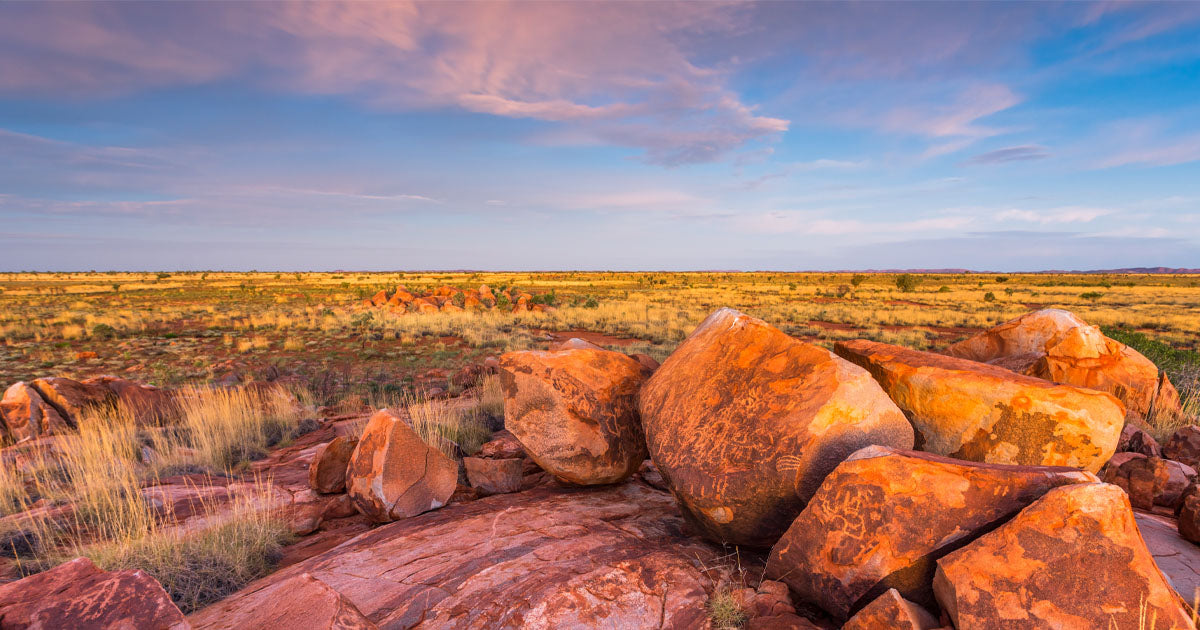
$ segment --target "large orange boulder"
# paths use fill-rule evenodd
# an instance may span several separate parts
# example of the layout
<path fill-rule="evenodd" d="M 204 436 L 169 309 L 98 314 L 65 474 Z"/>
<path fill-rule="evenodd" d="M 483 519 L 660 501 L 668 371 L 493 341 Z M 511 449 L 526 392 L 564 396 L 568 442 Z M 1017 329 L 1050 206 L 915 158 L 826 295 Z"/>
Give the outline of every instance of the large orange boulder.
<path fill-rule="evenodd" d="M 822 479 L 848 455 L 871 443 L 910 448 L 913 442 L 912 426 L 866 371 L 817 346 L 804 343 L 755 318 L 724 307 L 707 317 L 646 382 L 639 398 L 649 453 L 683 510 L 705 536 L 716 541 L 767 547 L 776 541 L 816 491 Z"/>
<path fill-rule="evenodd" d="M 9 387 L 0 401 L 0 417 L 3 421 L 4 431 L 13 442 L 20 442 L 48 435 L 65 433 L 73 426 L 29 384 L 19 380 Z"/>
<path fill-rule="evenodd" d="M 968 462 L 912 451 L 873 446 L 857 451 L 827 476 L 816 494 L 771 551 L 765 575 L 786 582 L 798 597 L 821 607 L 842 621 L 885 589 L 895 588 L 902 596 L 928 606 L 936 605 L 930 585 L 937 559 L 1003 522 L 1052 488 L 1063 485 L 1098 481 L 1095 475 L 1069 468 L 1012 466 Z"/>
<path fill-rule="evenodd" d="M 947 347 L 945 352 L 952 356 L 991 363 L 1038 378 L 1108 392 L 1122 401 L 1131 417 L 1148 418 L 1162 414 L 1173 416 L 1180 411 L 1179 395 L 1165 374 L 1155 364 L 1135 350 L 1103 335 L 1098 327 L 1091 326 L 1067 310 L 1045 309 L 1030 313 Z"/>
<path fill-rule="evenodd" d="M 381 306 L 387 304 L 389 299 L 386 290 L 379 290 L 371 299 L 372 305 L 377 306 Z"/>
<path fill-rule="evenodd" d="M 358 442 L 356 438 L 345 436 L 337 436 L 330 442 L 320 447 L 314 454 L 309 466 L 309 484 L 312 489 L 320 493 L 335 493 L 344 492 L 346 485 L 346 473 L 349 462 Z"/>
<path fill-rule="evenodd" d="M 273 583 L 266 583 L 253 591 L 245 593 L 242 599 L 214 604 L 193 617 L 195 630 L 376 630 L 377 626 L 361 613 L 351 601 L 309 573 L 302 573 Z"/>
<path fill-rule="evenodd" d="M 96 384 L 86 384 L 72 379 L 59 377 L 34 379 L 30 384 L 46 402 L 53 406 L 68 423 L 78 425 L 85 414 L 91 411 L 111 408 L 117 401 L 116 395 L 110 388 Z"/>
<path fill-rule="evenodd" d="M 359 511 L 375 522 L 385 522 L 413 516 L 445 505 L 457 486 L 458 467 L 455 461 L 429 445 L 401 418 L 387 408 L 372 415 L 351 457 L 346 473 L 346 489 Z"/>
<path fill-rule="evenodd" d="M 978 362 L 863 340 L 836 343 L 836 353 L 869 370 L 908 417 L 916 430 L 918 449 L 965 460 L 1007 464 L 1073 466 L 1096 472 L 1114 454 L 1124 423 L 1124 409 L 1118 400 L 1103 392 L 1053 383 Z"/>
<path fill-rule="evenodd" d="M 529 351 L 506 353 L 500 357 L 500 378 L 505 400 L 505 427 L 520 441 L 529 457 L 544 469 L 559 478 L 574 483 L 587 485 L 613 483 L 624 480 L 636 472 L 647 453 L 637 406 L 637 397 L 646 375 L 638 362 L 621 353 L 596 349 L 581 348 L 555 352 Z"/>
<path fill-rule="evenodd" d="M 926 609 L 903 598 L 896 589 L 889 589 L 864 607 L 843 625 L 841 630 L 933 630 L 940 627 L 938 620 Z"/>
<path fill-rule="evenodd" d="M 1114 485 L 1088 482 L 1053 489 L 1002 526 L 939 560 L 933 584 L 937 599 L 957 630 L 1071 628 L 1150 628 L 1146 620 L 1154 620 L 1154 629 L 1194 629 L 1186 606 L 1157 567 L 1140 534 L 1124 491 Z"/>
<path fill-rule="evenodd" d="M 135 629 L 142 630 L 185 630 L 190 627 L 182 614 L 159 583 L 143 571 L 130 570 L 107 572 L 97 568 L 88 558 L 80 557 L 43 572 L 0 586 L 0 628 L 16 630 L 66 629 L 83 630 Z"/>

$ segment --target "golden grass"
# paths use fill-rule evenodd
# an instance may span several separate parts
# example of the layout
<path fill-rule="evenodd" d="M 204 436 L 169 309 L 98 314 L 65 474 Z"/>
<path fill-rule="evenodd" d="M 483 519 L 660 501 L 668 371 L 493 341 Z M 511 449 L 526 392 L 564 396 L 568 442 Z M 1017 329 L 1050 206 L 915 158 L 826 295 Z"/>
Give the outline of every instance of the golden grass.
<path fill-rule="evenodd" d="M 457 450 L 461 449 L 462 454 L 471 455 L 478 451 L 481 446 L 491 438 L 491 432 L 477 407 L 462 408 L 445 402 L 426 399 L 409 395 L 404 402 L 404 407 L 408 414 L 411 425 L 423 441 L 452 458 L 458 459 L 460 455 Z"/>

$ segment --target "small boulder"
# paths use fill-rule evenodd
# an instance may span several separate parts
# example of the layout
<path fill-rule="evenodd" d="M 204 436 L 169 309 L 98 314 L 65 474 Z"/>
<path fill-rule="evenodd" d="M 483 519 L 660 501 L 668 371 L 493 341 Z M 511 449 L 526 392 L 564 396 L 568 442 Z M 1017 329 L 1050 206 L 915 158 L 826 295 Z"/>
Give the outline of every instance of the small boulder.
<path fill-rule="evenodd" d="M 930 587 L 935 560 L 993 528 L 1056 486 L 1098 481 L 1095 475 L 1069 468 L 1033 467 L 974 463 L 924 453 L 873 446 L 857 451 L 828 475 L 813 498 L 770 552 L 765 575 L 786 582 L 800 599 L 819 606 L 842 621 L 887 588 L 897 588 L 900 595 L 930 607 L 936 605 Z"/>
<path fill-rule="evenodd" d="M 487 459 L 475 457 L 466 457 L 463 461 L 467 477 L 471 486 L 479 490 L 482 495 L 501 494 L 520 491 L 523 477 L 524 460 L 519 458 L 501 459 Z"/>
<path fill-rule="evenodd" d="M 545 470 L 565 481 L 583 485 L 616 483 L 630 477 L 647 456 L 637 406 L 637 396 L 645 377 L 640 364 L 619 352 L 581 348 L 554 352 L 528 351 L 507 353 L 501 357 L 501 383 L 505 400 L 505 426 L 522 444 L 526 453 Z"/>
<path fill-rule="evenodd" d="M 660 362 L 649 355 L 642 353 L 634 353 L 629 355 L 629 356 L 637 361 L 650 373 L 652 373 L 660 367 Z"/>
<path fill-rule="evenodd" d="M 867 372 L 822 348 L 798 340 L 759 320 L 724 307 L 704 320 L 647 381 L 639 398 L 650 457 L 670 486 L 683 511 L 704 536 L 716 541 L 768 548 L 784 532 L 820 485 L 821 480 L 851 453 L 871 443 L 910 448 L 913 442 L 912 426 Z"/>
<path fill-rule="evenodd" d="M 203 621 L 196 626 L 196 630 L 376 630 L 377 626 L 364 616 L 352 602 L 320 580 L 308 573 L 301 574 L 278 581 L 256 591 L 250 596 L 238 601 L 235 606 L 221 601 L 205 609 Z"/>
<path fill-rule="evenodd" d="M 1125 412 L 1120 402 L 1107 393 L 1053 383 L 977 362 L 863 340 L 836 343 L 836 353 L 871 372 L 917 429 L 917 449 L 971 461 L 1005 464 L 1072 466 L 1095 472 L 1114 454 L 1124 422 Z"/>
<path fill-rule="evenodd" d="M 371 417 L 350 459 L 346 474 L 346 491 L 362 513 L 374 522 L 386 522 L 412 516 L 444 506 L 457 487 L 458 467 L 454 460 L 426 444 L 406 422 L 388 409 L 382 409 Z"/>
<path fill-rule="evenodd" d="M 6 629 L 36 629 L 69 628 L 76 630 L 105 630 L 117 628 L 136 628 L 140 630 L 186 630 L 190 625 L 159 583 L 141 570 L 107 572 L 96 567 L 88 558 L 80 557 L 43 572 L 0 586 L 0 626 Z"/>
<path fill-rule="evenodd" d="M 581 349 L 604 350 L 604 348 L 593 343 L 580 338 L 573 337 L 563 341 L 551 344 L 547 351 L 555 352 L 563 350 L 576 349 Z"/>
<path fill-rule="evenodd" d="M 8 387 L 0 401 L 0 414 L 6 433 L 12 441 L 17 442 L 36 439 L 43 436 L 68 432 L 73 427 L 54 407 L 45 401 L 35 388 L 21 380 Z"/>
<path fill-rule="evenodd" d="M 487 459 L 497 459 L 520 458 L 525 457 L 525 452 L 523 447 L 513 434 L 506 430 L 501 430 L 494 433 L 491 440 L 485 443 L 474 456 Z"/>
<path fill-rule="evenodd" d="M 1193 629 L 1190 612 L 1155 564 L 1141 537 L 1125 493 L 1115 486 L 1101 483 L 1073 484 L 1051 490 L 1004 525 L 940 559 L 933 583 L 937 599 L 957 630 L 1060 628 L 1140 628 L 1139 620 L 1155 619 L 1157 628 Z"/>
<path fill-rule="evenodd" d="M 1173 460 L 1165 460 L 1169 476 L 1167 485 L 1163 491 L 1157 495 L 1154 501 L 1156 505 L 1172 507 L 1178 502 L 1184 491 L 1197 478 L 1197 472 L 1194 468 Z"/>
<path fill-rule="evenodd" d="M 338 436 L 328 443 L 318 448 L 310 462 L 308 479 L 310 487 L 320 493 L 337 493 L 345 491 L 346 485 L 346 471 L 351 457 L 358 443 L 358 439 L 344 436 Z"/>
<path fill-rule="evenodd" d="M 1162 457 L 1163 453 L 1160 445 L 1150 434 L 1131 423 L 1127 423 L 1122 431 L 1116 452 L 1134 452 L 1150 457 Z"/>
<path fill-rule="evenodd" d="M 386 290 L 380 290 L 371 298 L 371 302 L 373 306 L 381 306 L 386 305 L 389 299 Z"/>
<path fill-rule="evenodd" d="M 1193 483 L 1181 496 L 1175 508 L 1177 519 L 1177 528 L 1181 537 L 1193 543 L 1200 544 L 1200 491 L 1200 487 Z"/>
<path fill-rule="evenodd" d="M 1149 511 L 1153 509 L 1157 497 L 1165 493 L 1170 479 L 1170 472 L 1164 460 L 1158 457 L 1134 457 L 1116 466 L 1108 465 L 1105 470 L 1104 481 L 1117 486 L 1126 492 L 1133 507 Z"/>
<path fill-rule="evenodd" d="M 903 598 L 897 590 L 892 587 L 864 607 L 842 626 L 842 630 L 933 630 L 940 627 L 938 620 L 926 609 Z"/>
<path fill-rule="evenodd" d="M 49 377 L 36 379 L 29 384 L 38 392 L 46 402 L 53 406 L 69 424 L 77 425 L 90 410 L 109 408 L 116 404 L 116 396 L 109 388 L 97 385 L 87 385 L 69 378 Z"/>
<path fill-rule="evenodd" d="M 1195 469 L 1200 467 L 1200 426 L 1188 425 L 1177 430 L 1167 441 L 1163 448 L 1163 454 L 1166 458 L 1180 462 Z"/>

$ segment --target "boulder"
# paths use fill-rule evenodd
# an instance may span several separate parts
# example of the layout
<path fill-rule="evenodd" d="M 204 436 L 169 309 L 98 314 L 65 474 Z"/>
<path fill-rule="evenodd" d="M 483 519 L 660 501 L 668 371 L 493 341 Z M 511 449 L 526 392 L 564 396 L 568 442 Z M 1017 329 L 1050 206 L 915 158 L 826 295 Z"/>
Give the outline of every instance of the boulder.
<path fill-rule="evenodd" d="M 0 416 L 3 420 L 5 432 L 13 442 L 19 442 L 36 439 L 40 437 L 69 431 L 73 426 L 29 384 L 19 380 L 9 387 L 0 401 Z"/>
<path fill-rule="evenodd" d="M 373 306 L 381 306 L 387 304 L 389 298 L 385 290 L 380 290 L 371 298 L 371 302 Z"/>
<path fill-rule="evenodd" d="M 1150 434 L 1131 423 L 1127 423 L 1123 429 L 1118 443 L 1117 452 L 1133 452 L 1152 457 L 1162 457 L 1163 453 L 1160 445 Z"/>
<path fill-rule="evenodd" d="M 378 627 L 364 616 L 351 601 L 309 573 L 301 573 L 281 580 L 266 583 L 256 589 L 244 591 L 233 607 L 226 600 L 206 608 L 200 615 L 193 615 L 192 628 L 208 630 L 374 630 Z"/>
<path fill-rule="evenodd" d="M 655 359 L 649 355 L 642 353 L 635 353 L 628 355 L 632 358 L 637 361 L 650 373 L 652 373 L 660 367 L 660 363 Z"/>
<path fill-rule="evenodd" d="M 405 421 L 388 409 L 383 409 L 371 416 L 351 457 L 346 473 L 346 489 L 358 509 L 372 521 L 383 522 L 409 517 L 444 506 L 457 487 L 458 467 L 455 461 L 425 443 Z"/>
<path fill-rule="evenodd" d="M 142 630 L 186 630 L 189 626 L 183 615 L 159 583 L 144 572 L 132 570 L 109 572 L 99 569 L 88 558 L 80 557 L 43 572 L 12 582 L 0 585 L 0 627 L 9 630 L 68 628 L 75 630 L 137 629 Z"/>
<path fill-rule="evenodd" d="M 1145 419 L 1162 414 L 1172 416 L 1179 412 L 1179 396 L 1167 377 L 1152 362 L 1132 348 L 1104 336 L 1098 327 L 1091 326 L 1067 310 L 1045 309 L 1030 313 L 947 347 L 945 352 L 952 356 L 996 364 L 1028 375 L 1053 381 L 1108 392 L 1122 401 L 1131 418 Z"/>
<path fill-rule="evenodd" d="M 938 620 L 926 609 L 903 598 L 895 588 L 886 591 L 864 607 L 842 626 L 842 630 L 933 630 L 940 627 Z"/>
<path fill-rule="evenodd" d="M 196 630 L 218 627 L 229 611 L 252 609 L 262 589 L 306 572 L 341 594 L 379 628 L 418 628 L 425 630 L 504 628 L 659 628 L 685 630 L 706 627 L 708 594 L 729 574 L 722 561 L 723 552 L 689 536 L 670 496 L 638 482 L 588 489 L 542 486 L 520 493 L 497 495 L 445 508 L 372 529 L 324 553 L 288 566 L 222 601 L 190 616 Z"/>
<path fill-rule="evenodd" d="M 358 443 L 358 439 L 344 436 L 337 436 L 330 442 L 320 446 L 314 454 L 309 466 L 309 484 L 311 488 L 321 493 L 337 493 L 345 491 L 346 485 L 346 471 L 351 457 Z"/>
<path fill-rule="evenodd" d="M 580 338 L 573 337 L 563 341 L 551 344 L 547 350 L 553 352 L 572 349 L 583 349 L 604 350 L 604 348 L 593 343 Z"/>
<path fill-rule="evenodd" d="M 80 383 L 87 388 L 103 387 L 112 393 L 120 407 L 128 411 L 139 424 L 159 424 L 171 416 L 174 410 L 175 403 L 173 391 L 108 375 L 86 379 Z"/>
<path fill-rule="evenodd" d="M 748 618 L 773 617 L 790 614 L 795 614 L 796 610 L 791 604 L 789 591 L 787 585 L 781 582 L 772 580 L 762 580 L 757 588 L 741 588 L 733 590 L 731 594 L 733 599 Z"/>
<path fill-rule="evenodd" d="M 708 316 L 647 381 L 639 398 L 649 453 L 683 510 L 703 535 L 713 540 L 767 548 L 781 536 L 829 472 L 854 451 L 874 443 L 910 449 L 913 442 L 912 426 L 866 371 L 821 348 L 793 338 L 759 320 L 725 307 Z"/>
<path fill-rule="evenodd" d="M 795 614 L 785 614 L 769 617 L 755 617 L 750 619 L 745 626 L 746 630 L 826 630 L 821 626 L 819 626 L 808 620 Z"/>
<path fill-rule="evenodd" d="M 1171 585 L 1186 603 L 1194 601 L 1196 592 L 1200 587 L 1200 547 L 1185 539 L 1180 535 L 1175 518 L 1166 515 L 1135 511 L 1134 516 L 1145 545 L 1152 555 L 1156 564 L 1166 577 Z"/>
<path fill-rule="evenodd" d="M 1131 458 L 1115 466 L 1111 464 L 1105 468 L 1104 481 L 1117 486 L 1126 492 L 1133 507 L 1145 510 L 1152 510 L 1157 497 L 1165 493 L 1170 479 L 1170 473 L 1164 460 L 1158 457 L 1142 457 Z"/>
<path fill-rule="evenodd" d="M 957 630 L 1044 628 L 1140 628 L 1147 618 L 1155 620 L 1155 628 L 1193 629 L 1189 611 L 1157 567 L 1141 536 L 1125 493 L 1111 484 L 1090 483 L 1054 488 L 1001 527 L 939 560 L 933 584 L 937 599 Z"/>
<path fill-rule="evenodd" d="M 1200 426 L 1188 425 L 1176 430 L 1167 441 L 1163 448 L 1163 454 L 1166 458 L 1180 462 L 1194 468 L 1200 467 Z"/>
<path fill-rule="evenodd" d="M 54 407 L 68 423 L 77 426 L 85 414 L 91 410 L 111 408 L 116 402 L 116 396 L 109 388 L 97 385 L 87 385 L 69 378 L 49 377 L 36 379 L 30 383 L 47 403 Z"/>
<path fill-rule="evenodd" d="M 1177 519 L 1177 528 L 1181 537 L 1191 542 L 1200 544 L 1200 485 L 1193 482 L 1181 494 L 1174 508 Z"/>
<path fill-rule="evenodd" d="M 1069 468 L 1033 467 L 974 463 L 918 452 L 872 446 L 856 452 L 827 476 L 820 489 L 770 552 L 765 575 L 786 582 L 800 599 L 819 606 L 841 621 L 891 587 L 902 596 L 931 607 L 936 605 L 930 586 L 936 560 L 985 533 L 1056 486 L 1098 481 L 1095 475 Z"/>
<path fill-rule="evenodd" d="M 506 430 L 501 430 L 494 433 L 491 440 L 482 445 L 480 449 L 474 456 L 489 459 L 497 459 L 520 458 L 525 457 L 525 452 L 523 447 L 513 434 Z"/>
<path fill-rule="evenodd" d="M 555 352 L 527 351 L 506 353 L 500 359 L 500 378 L 505 400 L 505 426 L 522 444 L 526 453 L 545 470 L 563 480 L 584 485 L 615 483 L 629 478 L 647 456 L 637 406 L 637 395 L 645 377 L 640 364 L 619 352 L 581 348 Z"/>
<path fill-rule="evenodd" d="M 519 458 L 501 459 L 487 459 L 475 457 L 466 457 L 463 461 L 467 477 L 471 486 L 478 489 L 484 495 L 509 493 L 520 491 L 523 477 L 524 459 Z"/>
<path fill-rule="evenodd" d="M 917 449 L 965 460 L 1005 464 L 1072 466 L 1095 472 L 1113 456 L 1126 416 L 1120 402 L 1107 393 L 1053 383 L 973 361 L 863 340 L 836 343 L 835 352 L 870 371 L 906 415 L 915 427 Z"/>
<path fill-rule="evenodd" d="M 1178 502 L 1184 491 L 1197 478 L 1197 472 L 1194 468 L 1173 460 L 1164 460 L 1168 470 L 1168 481 L 1166 487 L 1155 498 L 1154 503 L 1161 506 L 1172 507 Z"/>

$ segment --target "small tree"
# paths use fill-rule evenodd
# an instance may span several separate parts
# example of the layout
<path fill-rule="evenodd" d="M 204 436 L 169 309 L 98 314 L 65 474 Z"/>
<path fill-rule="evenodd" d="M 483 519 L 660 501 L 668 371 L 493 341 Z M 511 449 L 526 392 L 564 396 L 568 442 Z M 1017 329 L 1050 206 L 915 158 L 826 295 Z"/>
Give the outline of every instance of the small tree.
<path fill-rule="evenodd" d="M 850 283 L 855 287 L 857 287 L 863 283 L 867 278 L 864 274 L 855 274 L 850 278 Z"/>
<path fill-rule="evenodd" d="M 898 275 L 895 281 L 896 286 L 903 292 L 912 292 L 921 281 L 918 277 L 908 273 Z"/>
<path fill-rule="evenodd" d="M 983 299 L 986 302 L 993 302 L 997 299 L 994 293 L 989 291 L 984 294 Z"/>

